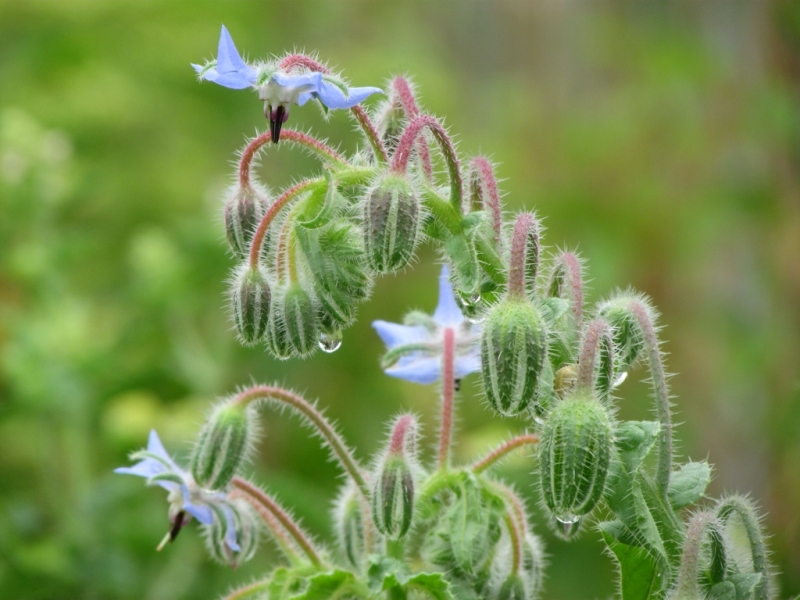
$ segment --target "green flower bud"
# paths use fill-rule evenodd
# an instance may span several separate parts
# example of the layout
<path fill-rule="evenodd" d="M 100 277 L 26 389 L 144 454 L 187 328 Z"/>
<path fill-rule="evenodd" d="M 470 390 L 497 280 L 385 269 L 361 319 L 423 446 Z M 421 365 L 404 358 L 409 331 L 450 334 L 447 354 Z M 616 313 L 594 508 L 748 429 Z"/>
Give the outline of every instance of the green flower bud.
<path fill-rule="evenodd" d="M 251 444 L 253 433 L 251 424 L 253 419 L 252 408 L 232 403 L 228 401 L 216 407 L 200 432 L 190 460 L 190 470 L 197 484 L 203 488 L 213 490 L 223 489 L 239 471 L 245 461 Z"/>
<path fill-rule="evenodd" d="M 246 187 L 236 186 L 230 194 L 224 208 L 224 222 L 227 241 L 232 251 L 237 258 L 244 259 L 248 256 L 252 237 L 266 210 L 268 194 L 262 187 L 254 183 Z"/>
<path fill-rule="evenodd" d="M 565 536 L 569 537 L 582 516 L 588 514 L 596 505 L 602 496 L 609 468 L 613 444 L 613 426 L 606 408 L 586 390 L 579 389 L 556 405 L 548 416 L 542 431 L 539 447 L 540 480 L 545 504 L 563 528 Z"/>
<path fill-rule="evenodd" d="M 644 348 L 644 340 L 640 326 L 635 316 L 630 310 L 629 305 L 631 298 L 622 295 L 600 305 L 597 316 L 605 318 L 613 330 L 613 334 L 617 364 L 616 372 L 624 373 L 636 364 Z M 647 303 L 644 299 L 640 299 L 646 307 Z"/>
<path fill-rule="evenodd" d="M 278 358 L 283 359 L 293 356 L 306 356 L 314 352 L 318 348 L 319 335 L 316 308 L 311 298 L 301 285 L 297 283 L 291 283 L 273 303 L 267 339 L 267 344 L 269 351 Z"/>
<path fill-rule="evenodd" d="M 366 195 L 363 212 L 364 243 L 368 264 L 378 273 L 389 273 L 404 268 L 412 258 L 419 240 L 420 220 L 420 203 L 410 183 L 404 177 L 393 174 L 384 177 Z"/>
<path fill-rule="evenodd" d="M 527 594 L 525 583 L 523 578 L 518 574 L 512 574 L 503 583 L 497 595 L 497 600 L 527 600 L 532 597 Z"/>
<path fill-rule="evenodd" d="M 524 299 L 508 298 L 495 305 L 488 314 L 483 327 L 481 342 L 482 373 L 485 392 L 492 407 L 503 415 L 512 416 L 521 412 L 534 400 L 537 386 L 544 363 L 547 358 L 547 335 L 544 323 L 535 305 Z"/>
<path fill-rule="evenodd" d="M 414 478 L 412 472 L 415 460 L 414 453 L 416 449 L 416 421 L 412 415 L 404 415 L 396 420 L 387 454 L 380 465 L 372 492 L 371 503 L 373 520 L 378 530 L 389 539 L 399 539 L 407 533 L 411 525 L 414 507 Z"/>
<path fill-rule="evenodd" d="M 230 301 L 236 330 L 240 340 L 243 344 L 252 345 L 263 339 L 267 330 L 270 311 L 271 292 L 265 271 L 260 267 L 252 268 L 244 264 L 238 271 L 234 279 L 230 292 Z"/>
<path fill-rule="evenodd" d="M 360 495 L 353 485 L 347 485 L 337 500 L 335 511 L 336 530 L 338 535 L 339 543 L 351 565 L 358 568 L 366 555 L 364 521 L 364 514 Z"/>
<path fill-rule="evenodd" d="M 527 533 L 523 542 L 523 552 L 522 557 L 521 574 L 524 579 L 527 598 L 534 598 L 538 596 L 542 588 L 544 577 L 545 557 L 542 543 L 538 537 L 531 533 Z"/>
<path fill-rule="evenodd" d="M 215 507 L 215 518 L 211 525 L 204 526 L 204 530 L 208 549 L 213 559 L 221 563 L 230 565 L 234 569 L 251 558 L 257 549 L 258 541 L 259 524 L 249 505 L 243 500 L 227 500 L 223 507 Z M 235 532 L 235 540 L 232 540 L 228 529 L 231 525 Z M 239 549 L 231 548 L 231 541 L 233 545 Z"/>

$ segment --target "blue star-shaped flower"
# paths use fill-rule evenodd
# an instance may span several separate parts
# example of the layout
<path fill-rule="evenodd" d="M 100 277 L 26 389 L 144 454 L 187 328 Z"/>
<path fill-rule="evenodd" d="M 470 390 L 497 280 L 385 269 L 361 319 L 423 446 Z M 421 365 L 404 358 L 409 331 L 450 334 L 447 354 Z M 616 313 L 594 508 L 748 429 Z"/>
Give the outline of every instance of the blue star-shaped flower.
<path fill-rule="evenodd" d="M 374 93 L 382 93 L 382 89 L 375 87 L 350 87 L 335 83 L 336 79 L 319 72 L 310 72 L 294 75 L 283 72 L 271 65 L 259 65 L 257 69 L 250 66 L 241 58 L 227 29 L 222 26 L 218 50 L 217 59 L 204 66 L 192 64 L 200 78 L 233 89 L 256 88 L 265 107 L 265 114 L 270 121 L 273 143 L 278 141 L 282 124 L 288 118 L 290 104 L 296 104 L 301 106 L 313 98 L 329 109 L 339 109 L 352 108 Z"/>
<path fill-rule="evenodd" d="M 456 303 L 449 280 L 448 268 L 444 265 L 439 278 L 439 302 L 432 317 L 417 312 L 409 314 L 404 325 L 378 320 L 372 324 L 388 349 L 383 363 L 391 365 L 384 369 L 386 374 L 417 383 L 428 384 L 435 382 L 441 375 L 444 350 L 444 331 L 449 328 L 454 331 L 454 375 L 458 379 L 480 369 L 479 328 L 466 320 Z"/>
<path fill-rule="evenodd" d="M 182 527 L 188 523 L 192 516 L 205 525 L 212 525 L 215 519 L 224 519 L 226 528 L 225 543 L 232 551 L 237 552 L 241 550 L 237 540 L 234 514 L 226 494 L 220 491 L 205 490 L 196 485 L 190 473 L 180 468 L 167 453 L 155 430 L 150 432 L 147 449 L 134 453 L 130 458 L 140 461 L 131 467 L 115 468 L 114 473 L 135 475 L 146 478 L 148 485 L 157 485 L 167 490 L 170 504 L 169 514 L 172 525 L 159 550 L 165 542 L 174 540 Z"/>

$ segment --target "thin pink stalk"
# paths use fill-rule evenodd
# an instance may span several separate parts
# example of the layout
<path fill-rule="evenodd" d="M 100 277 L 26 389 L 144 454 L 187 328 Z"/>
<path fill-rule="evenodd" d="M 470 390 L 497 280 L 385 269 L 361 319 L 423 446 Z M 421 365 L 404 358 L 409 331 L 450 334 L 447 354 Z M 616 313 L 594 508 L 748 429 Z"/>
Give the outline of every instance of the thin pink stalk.
<path fill-rule="evenodd" d="M 251 245 L 249 259 L 251 268 L 256 268 L 258 264 L 261 253 L 261 249 L 265 235 L 269 227 L 276 216 L 287 203 L 304 191 L 313 185 L 317 184 L 321 180 L 306 180 L 295 185 L 284 192 L 270 207 L 262 218 L 252 240 Z"/>
<path fill-rule="evenodd" d="M 584 335 L 579 358 L 577 378 L 577 386 L 594 391 L 596 382 L 596 371 L 595 367 L 598 354 L 604 344 L 607 352 L 613 353 L 613 341 L 610 327 L 604 319 L 599 318 L 591 321 L 587 327 Z M 613 361 L 613 357 L 609 356 L 609 360 Z"/>
<path fill-rule="evenodd" d="M 515 575 L 519 572 L 522 560 L 522 537 L 519 530 L 518 525 L 515 520 L 510 514 L 506 513 L 505 518 L 506 525 L 508 530 L 511 543 L 512 551 L 511 574 Z"/>
<path fill-rule="evenodd" d="M 488 160 L 484 157 L 474 157 L 470 164 L 472 170 L 478 186 L 480 186 L 481 192 L 482 208 L 491 214 L 492 221 L 492 226 L 495 234 L 494 239 L 496 245 L 499 246 L 501 242 L 502 228 L 502 214 L 498 187 L 492 166 Z"/>
<path fill-rule="evenodd" d="M 445 129 L 437 119 L 430 115 L 422 115 L 413 119 L 407 126 L 399 140 L 392 161 L 391 167 L 394 172 L 406 174 L 412 149 L 417 139 L 424 129 L 429 129 L 437 142 L 448 166 L 451 194 L 451 202 L 460 215 L 462 211 L 462 191 L 463 185 L 459 163 L 454 146 Z"/>
<path fill-rule="evenodd" d="M 231 482 L 236 489 L 235 493 L 253 505 L 259 504 L 275 516 L 275 517 L 297 543 L 314 565 L 321 566 L 322 562 L 318 552 L 300 527 L 276 501 L 256 486 L 239 477 L 234 477 Z"/>
<path fill-rule="evenodd" d="M 252 594 L 266 589 L 272 580 L 270 578 L 265 580 L 257 581 L 233 591 L 223 598 L 222 600 L 241 600 Z"/>
<path fill-rule="evenodd" d="M 412 434 L 416 428 L 416 421 L 412 415 L 404 415 L 399 418 L 395 424 L 390 441 L 388 452 L 391 455 L 396 455 L 403 454 L 406 448 L 404 448 L 407 437 Z"/>
<path fill-rule="evenodd" d="M 295 548 L 287 536 L 286 532 L 272 512 L 259 502 L 251 502 L 246 496 L 244 492 L 235 489 L 231 493 L 232 497 L 240 497 L 248 502 L 260 517 L 274 538 L 280 548 L 285 554 L 291 558 L 297 559 L 297 553 Z"/>
<path fill-rule="evenodd" d="M 361 492 L 364 498 L 369 499 L 370 491 L 365 477 L 350 450 L 331 424 L 313 405 L 300 396 L 286 389 L 270 386 L 256 385 L 242 391 L 234 397 L 232 403 L 246 405 L 252 402 L 262 400 L 270 400 L 284 403 L 303 415 L 330 447 L 333 454 L 338 460 L 343 469 L 347 472 Z"/>
<path fill-rule="evenodd" d="M 296 144 L 312 151 L 324 159 L 342 164 L 346 161 L 341 155 L 321 141 L 307 134 L 290 129 L 284 129 L 281 133 L 281 140 Z M 250 188 L 250 175 L 252 162 L 258 151 L 271 141 L 271 132 L 266 132 L 251 140 L 242 153 L 239 164 L 238 175 L 240 187 L 245 188 Z"/>
<path fill-rule="evenodd" d="M 409 83 L 404 77 L 398 76 L 392 82 L 393 91 L 400 103 L 408 119 L 411 120 L 419 115 L 419 111 L 413 91 Z M 433 177 L 430 153 L 427 142 L 424 138 L 419 138 L 417 145 L 417 152 L 422 164 L 423 171 L 428 181 L 432 181 Z"/>
<path fill-rule="evenodd" d="M 524 446 L 539 444 L 539 436 L 531 434 L 528 434 L 515 437 L 505 442 L 471 467 L 472 471 L 476 473 L 482 473 L 513 451 Z"/>
<path fill-rule="evenodd" d="M 530 281 L 531 289 L 535 284 L 538 269 L 539 251 L 539 225 L 537 219 L 531 213 L 522 213 L 516 218 L 512 236 L 509 264 L 508 287 L 508 294 L 510 298 L 523 299 L 526 295 L 526 281 Z"/>
<path fill-rule="evenodd" d="M 449 467 L 453 420 L 455 385 L 454 365 L 455 341 L 455 333 L 453 329 L 447 326 L 444 330 L 444 346 L 442 376 L 442 406 L 440 440 L 438 458 L 438 465 L 440 469 Z"/>
<path fill-rule="evenodd" d="M 549 292 L 551 296 L 564 297 L 564 287 L 567 286 L 569 291 L 568 298 L 570 302 L 571 309 L 576 320 L 576 324 L 580 326 L 582 319 L 583 302 L 582 275 L 581 267 L 577 257 L 573 252 L 562 252 L 556 259 L 556 263 L 554 268 L 549 287 Z"/>

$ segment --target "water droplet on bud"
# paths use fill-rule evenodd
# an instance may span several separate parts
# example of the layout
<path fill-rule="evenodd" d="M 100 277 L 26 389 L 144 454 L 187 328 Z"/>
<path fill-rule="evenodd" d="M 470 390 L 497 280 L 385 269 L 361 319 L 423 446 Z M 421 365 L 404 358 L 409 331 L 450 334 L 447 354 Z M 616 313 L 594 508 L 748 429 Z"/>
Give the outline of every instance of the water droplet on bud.
<path fill-rule="evenodd" d="M 329 353 L 333 353 L 341 347 L 343 339 L 343 335 L 341 331 L 337 331 L 330 333 L 320 333 L 318 344 L 320 349 L 324 352 Z"/>
<path fill-rule="evenodd" d="M 485 319 L 485 313 L 480 313 L 482 314 L 478 314 L 467 316 L 465 317 L 468 322 L 474 325 L 476 325 L 482 323 Z"/>
<path fill-rule="evenodd" d="M 577 530 L 581 519 L 580 517 L 572 514 L 567 514 L 563 515 L 556 516 L 556 521 L 560 524 L 563 534 L 566 538 L 570 538 Z"/>
<path fill-rule="evenodd" d="M 612 390 L 618 387 L 627 379 L 628 373 L 627 371 L 623 371 L 617 378 L 614 382 L 612 386 Z"/>

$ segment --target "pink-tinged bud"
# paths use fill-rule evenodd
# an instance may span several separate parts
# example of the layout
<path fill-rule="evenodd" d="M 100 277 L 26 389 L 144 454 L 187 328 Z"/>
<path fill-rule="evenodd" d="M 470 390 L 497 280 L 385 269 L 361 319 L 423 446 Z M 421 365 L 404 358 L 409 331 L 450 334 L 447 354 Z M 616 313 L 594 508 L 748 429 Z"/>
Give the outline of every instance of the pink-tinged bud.
<path fill-rule="evenodd" d="M 372 189 L 368 191 L 364 201 L 363 212 L 364 244 L 368 264 L 378 273 L 389 273 L 402 269 L 411 261 L 419 241 L 420 233 L 421 207 L 413 188 L 404 176 L 397 174 L 390 174 L 381 178 Z"/>
<path fill-rule="evenodd" d="M 416 421 L 412 415 L 404 415 L 397 420 L 388 451 L 379 468 L 372 494 L 372 516 L 377 529 L 389 539 L 399 539 L 407 533 L 412 523 L 414 504 L 414 487 L 413 467 L 415 460 L 414 454 L 416 443 Z"/>

